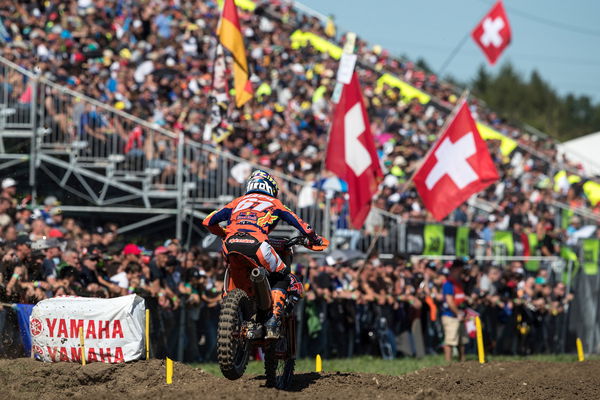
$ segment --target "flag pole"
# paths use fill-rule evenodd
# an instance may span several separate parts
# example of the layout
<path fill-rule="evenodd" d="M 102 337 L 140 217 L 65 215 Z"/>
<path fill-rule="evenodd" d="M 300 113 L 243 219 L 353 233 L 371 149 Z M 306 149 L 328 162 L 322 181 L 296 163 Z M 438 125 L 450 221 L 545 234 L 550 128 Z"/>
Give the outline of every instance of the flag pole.
<path fill-rule="evenodd" d="M 446 69 L 451 62 L 462 48 L 468 39 L 471 35 L 471 31 L 468 31 L 464 37 L 459 41 L 455 47 L 450 53 L 440 68 L 437 74 L 440 78 L 442 74 Z M 480 20 L 487 15 L 487 11 L 485 15 L 484 13 L 481 18 L 478 20 Z"/>
<path fill-rule="evenodd" d="M 440 68 L 437 74 L 440 78 L 445 71 L 448 66 L 451 62 L 456 56 L 462 48 L 470 36 L 472 32 L 467 32 L 467 33 L 458 43 L 450 53 Z"/>
<path fill-rule="evenodd" d="M 429 149 L 425 155 L 421 160 L 421 163 L 428 158 L 431 153 L 446 130 L 447 130 L 450 123 L 454 118 L 462 105 L 467 99 L 470 93 L 470 89 L 465 89 L 462 93 L 455 106 L 449 115 L 446 119 L 442 127 L 439 131 L 436 139 Z M 401 190 L 402 193 L 407 190 L 412 183 L 416 172 L 420 169 L 421 165 L 411 173 L 409 179 L 405 183 Z"/>
<path fill-rule="evenodd" d="M 331 226 L 330 215 L 331 199 L 328 194 L 325 190 L 325 209 L 323 215 L 323 235 L 328 238 L 331 234 Z M 324 171 L 326 171 L 327 154 L 333 121 L 333 116 L 329 123 L 326 135 L 325 158 L 322 162 L 320 172 L 316 179 L 324 179 Z M 332 96 L 332 101 L 336 106 L 330 110 L 333 114 L 337 107 L 345 84 L 337 80 L 336 76 L 336 82 Z M 342 51 L 347 54 L 353 54 L 356 38 L 356 34 L 352 32 L 348 32 L 346 35 L 346 43 Z M 340 58 L 340 65 L 338 65 L 338 69 L 340 68 L 342 60 Z M 356 65 L 355 63 L 352 73 L 354 73 Z"/>

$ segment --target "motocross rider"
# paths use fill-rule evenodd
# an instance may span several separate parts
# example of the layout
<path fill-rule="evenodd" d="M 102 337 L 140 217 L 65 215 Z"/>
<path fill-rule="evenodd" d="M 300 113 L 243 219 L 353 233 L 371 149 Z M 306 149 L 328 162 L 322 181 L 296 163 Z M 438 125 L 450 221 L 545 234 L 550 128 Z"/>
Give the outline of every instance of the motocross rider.
<path fill-rule="evenodd" d="M 275 227 L 280 219 L 291 225 L 310 240 L 311 245 L 320 247 L 323 243 L 323 238 L 316 234 L 312 228 L 281 202 L 277 198 L 279 190 L 277 182 L 270 174 L 262 170 L 254 170 L 248 179 L 246 189 L 246 194 L 233 200 L 222 208 L 213 212 L 204 219 L 203 224 L 212 233 L 224 239 L 223 250 L 226 256 L 231 250 L 242 253 L 255 261 L 269 272 L 272 285 L 273 308 L 271 317 L 265 325 L 267 339 L 278 339 L 281 323 L 281 316 L 286 300 L 289 291 L 294 291 L 301 298 L 303 289 L 301 283 L 290 271 L 290 266 L 286 265 L 267 241 L 268 235 Z M 227 220 L 227 225 L 225 230 L 217 224 Z"/>

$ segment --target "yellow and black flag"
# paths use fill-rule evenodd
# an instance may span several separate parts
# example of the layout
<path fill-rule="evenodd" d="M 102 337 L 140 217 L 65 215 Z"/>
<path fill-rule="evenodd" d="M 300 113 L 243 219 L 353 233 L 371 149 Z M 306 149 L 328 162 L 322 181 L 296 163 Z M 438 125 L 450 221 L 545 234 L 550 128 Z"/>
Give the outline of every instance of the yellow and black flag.
<path fill-rule="evenodd" d="M 253 91 L 249 77 L 249 70 L 245 52 L 244 43 L 236 7 L 234 0 L 225 0 L 221 16 L 217 30 L 217 35 L 222 45 L 231 52 L 234 62 L 233 70 L 234 74 L 234 83 L 236 106 L 241 107 L 252 98 Z"/>

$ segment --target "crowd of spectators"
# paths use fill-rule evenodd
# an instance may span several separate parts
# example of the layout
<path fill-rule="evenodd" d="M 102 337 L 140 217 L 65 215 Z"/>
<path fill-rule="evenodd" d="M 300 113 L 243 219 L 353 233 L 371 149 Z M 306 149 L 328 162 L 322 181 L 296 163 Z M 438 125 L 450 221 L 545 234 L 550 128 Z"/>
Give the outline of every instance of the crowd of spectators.
<path fill-rule="evenodd" d="M 292 268 L 304 283 L 306 296 L 296 309 L 301 328 L 300 356 L 348 357 L 359 354 L 375 354 L 386 358 L 439 352 L 447 327 L 442 325 L 442 318 L 454 317 L 462 330 L 475 313 L 481 313 L 490 350 L 504 354 L 524 354 L 562 351 L 566 325 L 565 308 L 572 298 L 564 283 L 547 269 L 529 273 L 519 261 L 509 265 L 479 264 L 473 261 L 448 263 L 398 256 L 391 260 L 383 260 L 377 256 L 344 261 L 307 255 L 298 258 Z M 56 198 L 49 196 L 39 208 L 28 207 L 26 198 L 16 202 L 14 193 L 15 181 L 9 178 L 3 181 L 0 202 L 6 205 L 1 215 L 0 261 L 0 343 L 19 343 L 6 338 L 15 334 L 13 317 L 7 305 L 18 303 L 34 303 L 53 296 L 72 295 L 106 298 L 135 293 L 143 297 L 151 311 L 153 352 L 158 357 L 168 356 L 189 361 L 215 360 L 217 325 L 223 285 L 224 265 L 220 255 L 197 247 L 186 249 L 174 238 L 147 248 L 128 242 L 117 232 L 118 226 L 113 223 L 90 228 L 71 218 L 64 218 Z M 453 283 L 460 285 L 464 298 L 449 308 L 447 288 L 448 276 L 457 266 Z M 6 354 L 8 350 L 5 345 L 0 352 Z"/>
<path fill-rule="evenodd" d="M 261 1 L 253 12 L 239 10 L 256 97 L 239 110 L 231 104 L 217 105 L 212 90 L 212 75 L 218 41 L 214 34 L 219 16 L 217 1 L 115 1 L 70 0 L 66 1 L 17 1 L 0 7 L 3 28 L 1 55 L 27 69 L 37 71 L 44 77 L 174 132 L 183 132 L 188 139 L 210 145 L 247 160 L 231 167 L 227 190 L 234 191 L 240 188 L 254 163 L 312 184 L 329 176 L 323 170 L 323 157 L 333 105 L 331 99 L 338 62 L 310 45 L 295 47 L 289 37 L 297 29 L 327 38 L 326 26 L 319 19 L 298 12 L 289 1 Z M 457 88 L 415 67 L 413 63 L 395 58 L 379 46 L 371 46 L 358 37 L 355 48 L 360 60 L 358 71 L 373 132 L 386 177 L 376 203 L 382 208 L 407 219 L 426 220 L 428 216 L 414 190 L 403 185 L 430 146 L 457 98 Z M 500 142 L 490 141 L 491 150 L 502 179 L 478 197 L 493 205 L 493 214 L 486 217 L 502 226 L 513 228 L 517 225 L 534 232 L 537 215 L 558 213 L 551 203 L 558 200 L 573 207 L 592 207 L 597 214 L 599 206 L 588 199 L 582 189 L 585 179 L 578 182 L 565 178 L 555 183 L 554 174 L 565 167 L 572 171 L 582 169 L 559 155 L 554 141 L 522 133 L 471 97 L 470 108 L 475 117 L 529 149 L 518 148 L 509 157 L 501 152 Z M 54 130 L 53 140 L 86 141 L 96 156 L 106 156 L 113 152 L 144 160 L 145 165 L 159 170 L 163 184 L 175 175 L 176 140 L 138 127 L 124 127 L 115 119 L 90 105 L 62 101 L 59 91 L 48 87 L 45 97 L 45 123 Z M 186 178 L 200 183 L 202 197 L 222 195 L 211 188 L 223 165 L 216 162 L 214 154 L 201 153 L 186 161 Z M 400 89 L 376 84 L 382 72 L 394 74 L 431 95 L 433 99 L 428 105 L 404 97 Z M 323 207 L 321 194 L 308 190 L 302 200 L 295 198 L 302 188 L 287 181 L 282 185 L 290 201 L 306 208 Z M 16 75 L 3 77 L 6 94 L 24 104 L 31 100 L 27 81 Z M 477 214 L 458 212 L 448 219 L 461 223 L 474 223 Z M 339 206 L 332 215 L 335 219 L 340 213 Z"/>

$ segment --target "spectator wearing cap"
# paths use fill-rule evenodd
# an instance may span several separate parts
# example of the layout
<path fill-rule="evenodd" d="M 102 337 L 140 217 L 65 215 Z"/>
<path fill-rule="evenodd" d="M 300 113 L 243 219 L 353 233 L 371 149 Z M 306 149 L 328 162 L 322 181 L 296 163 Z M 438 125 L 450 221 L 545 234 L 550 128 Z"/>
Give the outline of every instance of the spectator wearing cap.
<path fill-rule="evenodd" d="M 464 261 L 456 259 L 451 265 L 448 278 L 442 288 L 443 301 L 442 310 L 442 322 L 444 334 L 444 354 L 447 362 L 452 361 L 452 348 L 457 346 L 460 361 L 465 361 L 465 346 L 468 342 L 468 338 L 464 324 L 465 313 L 461 308 L 465 303 L 466 297 L 461 280 L 464 266 Z"/>
<path fill-rule="evenodd" d="M 59 228 L 62 226 L 63 222 L 63 214 L 62 209 L 58 207 L 55 207 L 50 210 L 49 216 L 46 220 L 47 225 L 52 228 Z"/>
<path fill-rule="evenodd" d="M 119 268 L 119 272 L 123 272 L 129 263 L 135 262 L 139 262 L 140 256 L 142 252 L 141 248 L 135 244 L 129 243 L 123 248 L 122 255 L 123 255 L 121 263 L 121 268 Z"/>
<path fill-rule="evenodd" d="M 17 182 L 12 178 L 6 178 L 2 181 L 1 186 L 2 190 L 0 194 L 0 197 L 4 197 L 10 200 L 12 207 L 16 206 L 17 202 L 15 197 L 16 195 L 16 190 Z"/>
<path fill-rule="evenodd" d="M 150 274 L 150 287 L 155 293 L 159 293 L 161 285 L 161 281 L 163 277 L 161 268 L 165 266 L 169 255 L 169 251 L 166 247 L 162 246 L 158 246 L 154 251 L 154 255 L 153 259 L 149 262 Z"/>
<path fill-rule="evenodd" d="M 60 229 L 56 228 L 52 228 L 48 233 L 48 237 L 51 238 L 61 239 L 64 238 L 64 234 L 63 233 Z"/>
<path fill-rule="evenodd" d="M 52 216 L 54 215 L 53 212 L 59 204 L 58 199 L 54 196 L 47 196 L 44 201 L 44 208 L 40 209 L 41 214 L 45 222 L 50 226 L 54 226 L 53 223 Z M 62 214 L 61 210 L 58 214 Z"/>
<path fill-rule="evenodd" d="M 61 258 L 61 252 L 60 243 L 57 238 L 53 238 L 45 241 L 45 250 L 43 250 L 45 257 L 42 263 L 43 278 L 51 285 L 53 285 L 56 283 L 57 273 L 57 266 L 59 265 Z"/>
<path fill-rule="evenodd" d="M 23 261 L 27 259 L 31 253 L 30 245 L 32 243 L 28 236 L 22 234 L 17 236 L 15 243 L 16 256 L 17 256 L 19 260 Z"/>

